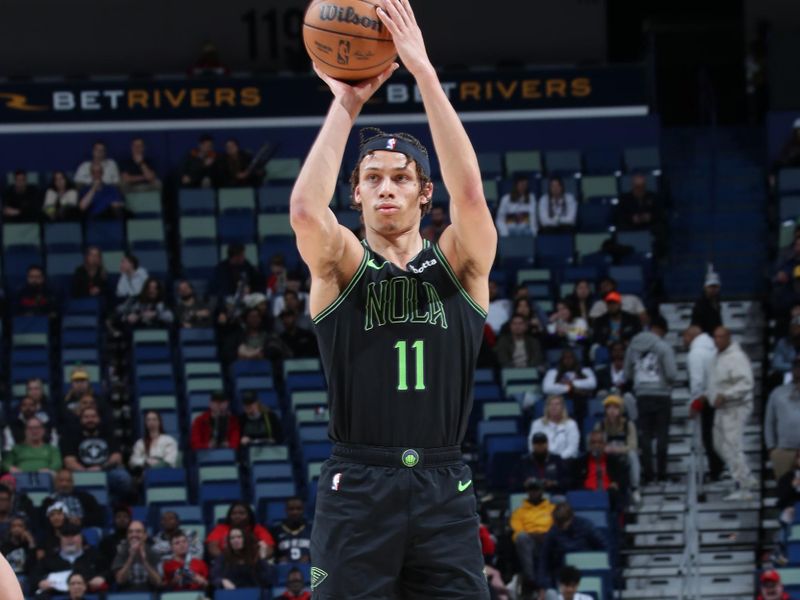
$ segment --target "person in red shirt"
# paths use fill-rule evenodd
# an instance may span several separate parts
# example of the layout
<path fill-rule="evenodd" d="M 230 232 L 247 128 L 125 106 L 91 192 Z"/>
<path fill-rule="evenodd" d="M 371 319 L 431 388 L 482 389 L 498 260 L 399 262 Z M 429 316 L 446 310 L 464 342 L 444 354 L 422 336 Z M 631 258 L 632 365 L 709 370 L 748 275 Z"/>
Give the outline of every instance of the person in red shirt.
<path fill-rule="evenodd" d="M 220 448 L 231 448 L 237 451 L 240 441 L 240 424 L 239 419 L 229 411 L 229 400 L 223 391 L 214 391 L 210 398 L 209 409 L 196 417 L 192 424 L 191 433 L 191 450 L 196 450 Z"/>
<path fill-rule="evenodd" d="M 622 508 L 622 501 L 627 493 L 627 470 L 624 464 L 617 455 L 611 455 L 606 452 L 606 437 L 603 431 L 592 431 L 589 437 L 588 451 L 582 460 L 578 460 L 578 466 L 580 470 L 575 480 L 582 483 L 582 489 L 594 491 L 608 491 L 612 511 Z"/>
<path fill-rule="evenodd" d="M 781 581 L 780 574 L 775 570 L 768 570 L 760 575 L 760 592 L 757 597 L 757 600 L 791 600 L 791 596 L 785 591 Z"/>
<path fill-rule="evenodd" d="M 292 568 L 288 573 L 286 585 L 286 590 L 275 600 L 311 600 L 311 592 L 306 590 L 304 578 L 302 572 L 296 568 Z"/>
<path fill-rule="evenodd" d="M 179 529 L 172 537 L 170 543 L 173 557 L 165 559 L 162 563 L 165 587 L 170 590 L 203 590 L 208 584 L 209 571 L 206 564 L 201 557 L 194 557 L 189 552 L 189 543 L 186 534 Z"/>
<path fill-rule="evenodd" d="M 267 529 L 256 523 L 255 515 L 251 507 L 243 502 L 233 502 L 229 509 L 225 521 L 217 525 L 208 535 L 206 539 L 207 549 L 210 556 L 215 558 L 221 555 L 226 546 L 228 533 L 232 528 L 237 528 L 250 533 L 254 536 L 259 546 L 266 546 L 266 558 L 270 558 L 274 552 L 275 544 L 274 539 Z"/>

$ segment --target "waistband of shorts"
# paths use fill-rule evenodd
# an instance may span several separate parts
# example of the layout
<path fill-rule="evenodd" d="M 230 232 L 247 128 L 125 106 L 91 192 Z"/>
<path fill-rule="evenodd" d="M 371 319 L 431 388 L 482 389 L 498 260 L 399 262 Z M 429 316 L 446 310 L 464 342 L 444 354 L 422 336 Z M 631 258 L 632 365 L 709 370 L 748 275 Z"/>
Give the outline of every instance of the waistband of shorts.
<path fill-rule="evenodd" d="M 371 446 L 341 443 L 334 443 L 332 450 L 332 457 L 345 461 L 372 466 L 419 468 L 431 468 L 459 464 L 463 462 L 462 452 L 459 446 L 453 446 L 434 448 L 412 448 Z"/>

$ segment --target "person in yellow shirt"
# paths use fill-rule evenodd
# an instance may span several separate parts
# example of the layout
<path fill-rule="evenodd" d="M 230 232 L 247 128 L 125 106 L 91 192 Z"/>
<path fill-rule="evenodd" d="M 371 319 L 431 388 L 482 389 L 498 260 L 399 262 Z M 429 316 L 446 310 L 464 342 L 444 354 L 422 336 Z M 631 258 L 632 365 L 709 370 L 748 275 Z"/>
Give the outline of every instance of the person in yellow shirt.
<path fill-rule="evenodd" d="M 523 593 L 531 593 L 536 579 L 536 565 L 542 541 L 544 536 L 553 524 L 552 513 L 555 505 L 543 497 L 543 482 L 535 478 L 528 478 L 523 485 L 529 497 L 511 514 L 510 525 L 513 531 L 512 539 L 516 549 L 522 570 L 523 582 Z"/>

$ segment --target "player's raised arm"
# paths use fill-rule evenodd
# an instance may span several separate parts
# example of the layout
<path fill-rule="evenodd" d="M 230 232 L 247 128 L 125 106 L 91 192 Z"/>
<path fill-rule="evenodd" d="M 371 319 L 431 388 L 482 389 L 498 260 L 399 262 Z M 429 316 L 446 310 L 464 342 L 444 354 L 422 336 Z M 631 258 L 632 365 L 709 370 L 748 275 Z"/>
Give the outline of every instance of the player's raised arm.
<path fill-rule="evenodd" d="M 468 292 L 484 307 L 488 306 L 488 286 L 486 279 L 494 260 L 497 233 L 483 193 L 482 181 L 476 155 L 464 128 L 443 90 L 425 49 L 423 38 L 408 0 L 383 0 L 384 9 L 377 11 L 392 34 L 400 58 L 417 82 L 427 114 L 445 185 L 451 197 L 450 210 L 452 225 L 442 234 L 440 245 Z"/>

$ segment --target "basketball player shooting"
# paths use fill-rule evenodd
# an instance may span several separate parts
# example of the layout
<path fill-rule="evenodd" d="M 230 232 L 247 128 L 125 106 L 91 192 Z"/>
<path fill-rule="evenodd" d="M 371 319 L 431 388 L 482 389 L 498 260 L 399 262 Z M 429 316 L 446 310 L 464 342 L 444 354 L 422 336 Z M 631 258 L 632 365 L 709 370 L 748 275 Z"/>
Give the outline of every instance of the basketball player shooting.
<path fill-rule="evenodd" d="M 363 213 L 366 235 L 363 243 L 337 221 L 328 204 L 333 195 L 348 136 L 364 104 L 397 68 L 395 63 L 375 78 L 351 85 L 317 72 L 333 92 L 334 99 L 295 185 L 291 199 L 291 220 L 301 254 L 311 271 L 310 305 L 329 388 L 331 458 L 322 466 L 311 545 L 313 598 L 320 600 L 441 599 L 476 600 L 489 598 L 478 535 L 478 520 L 470 470 L 462 461 L 460 449 L 471 408 L 473 375 L 489 301 L 488 278 L 496 247 L 496 232 L 485 200 L 477 159 L 468 136 L 441 87 L 408 0 L 382 0 L 377 14 L 391 33 L 399 56 L 419 87 L 450 200 L 451 224 L 432 246 L 420 236 L 420 220 L 430 207 L 432 188 L 428 151 L 413 137 L 402 133 L 362 132 L 359 160 L 352 176 L 353 203 Z"/>

